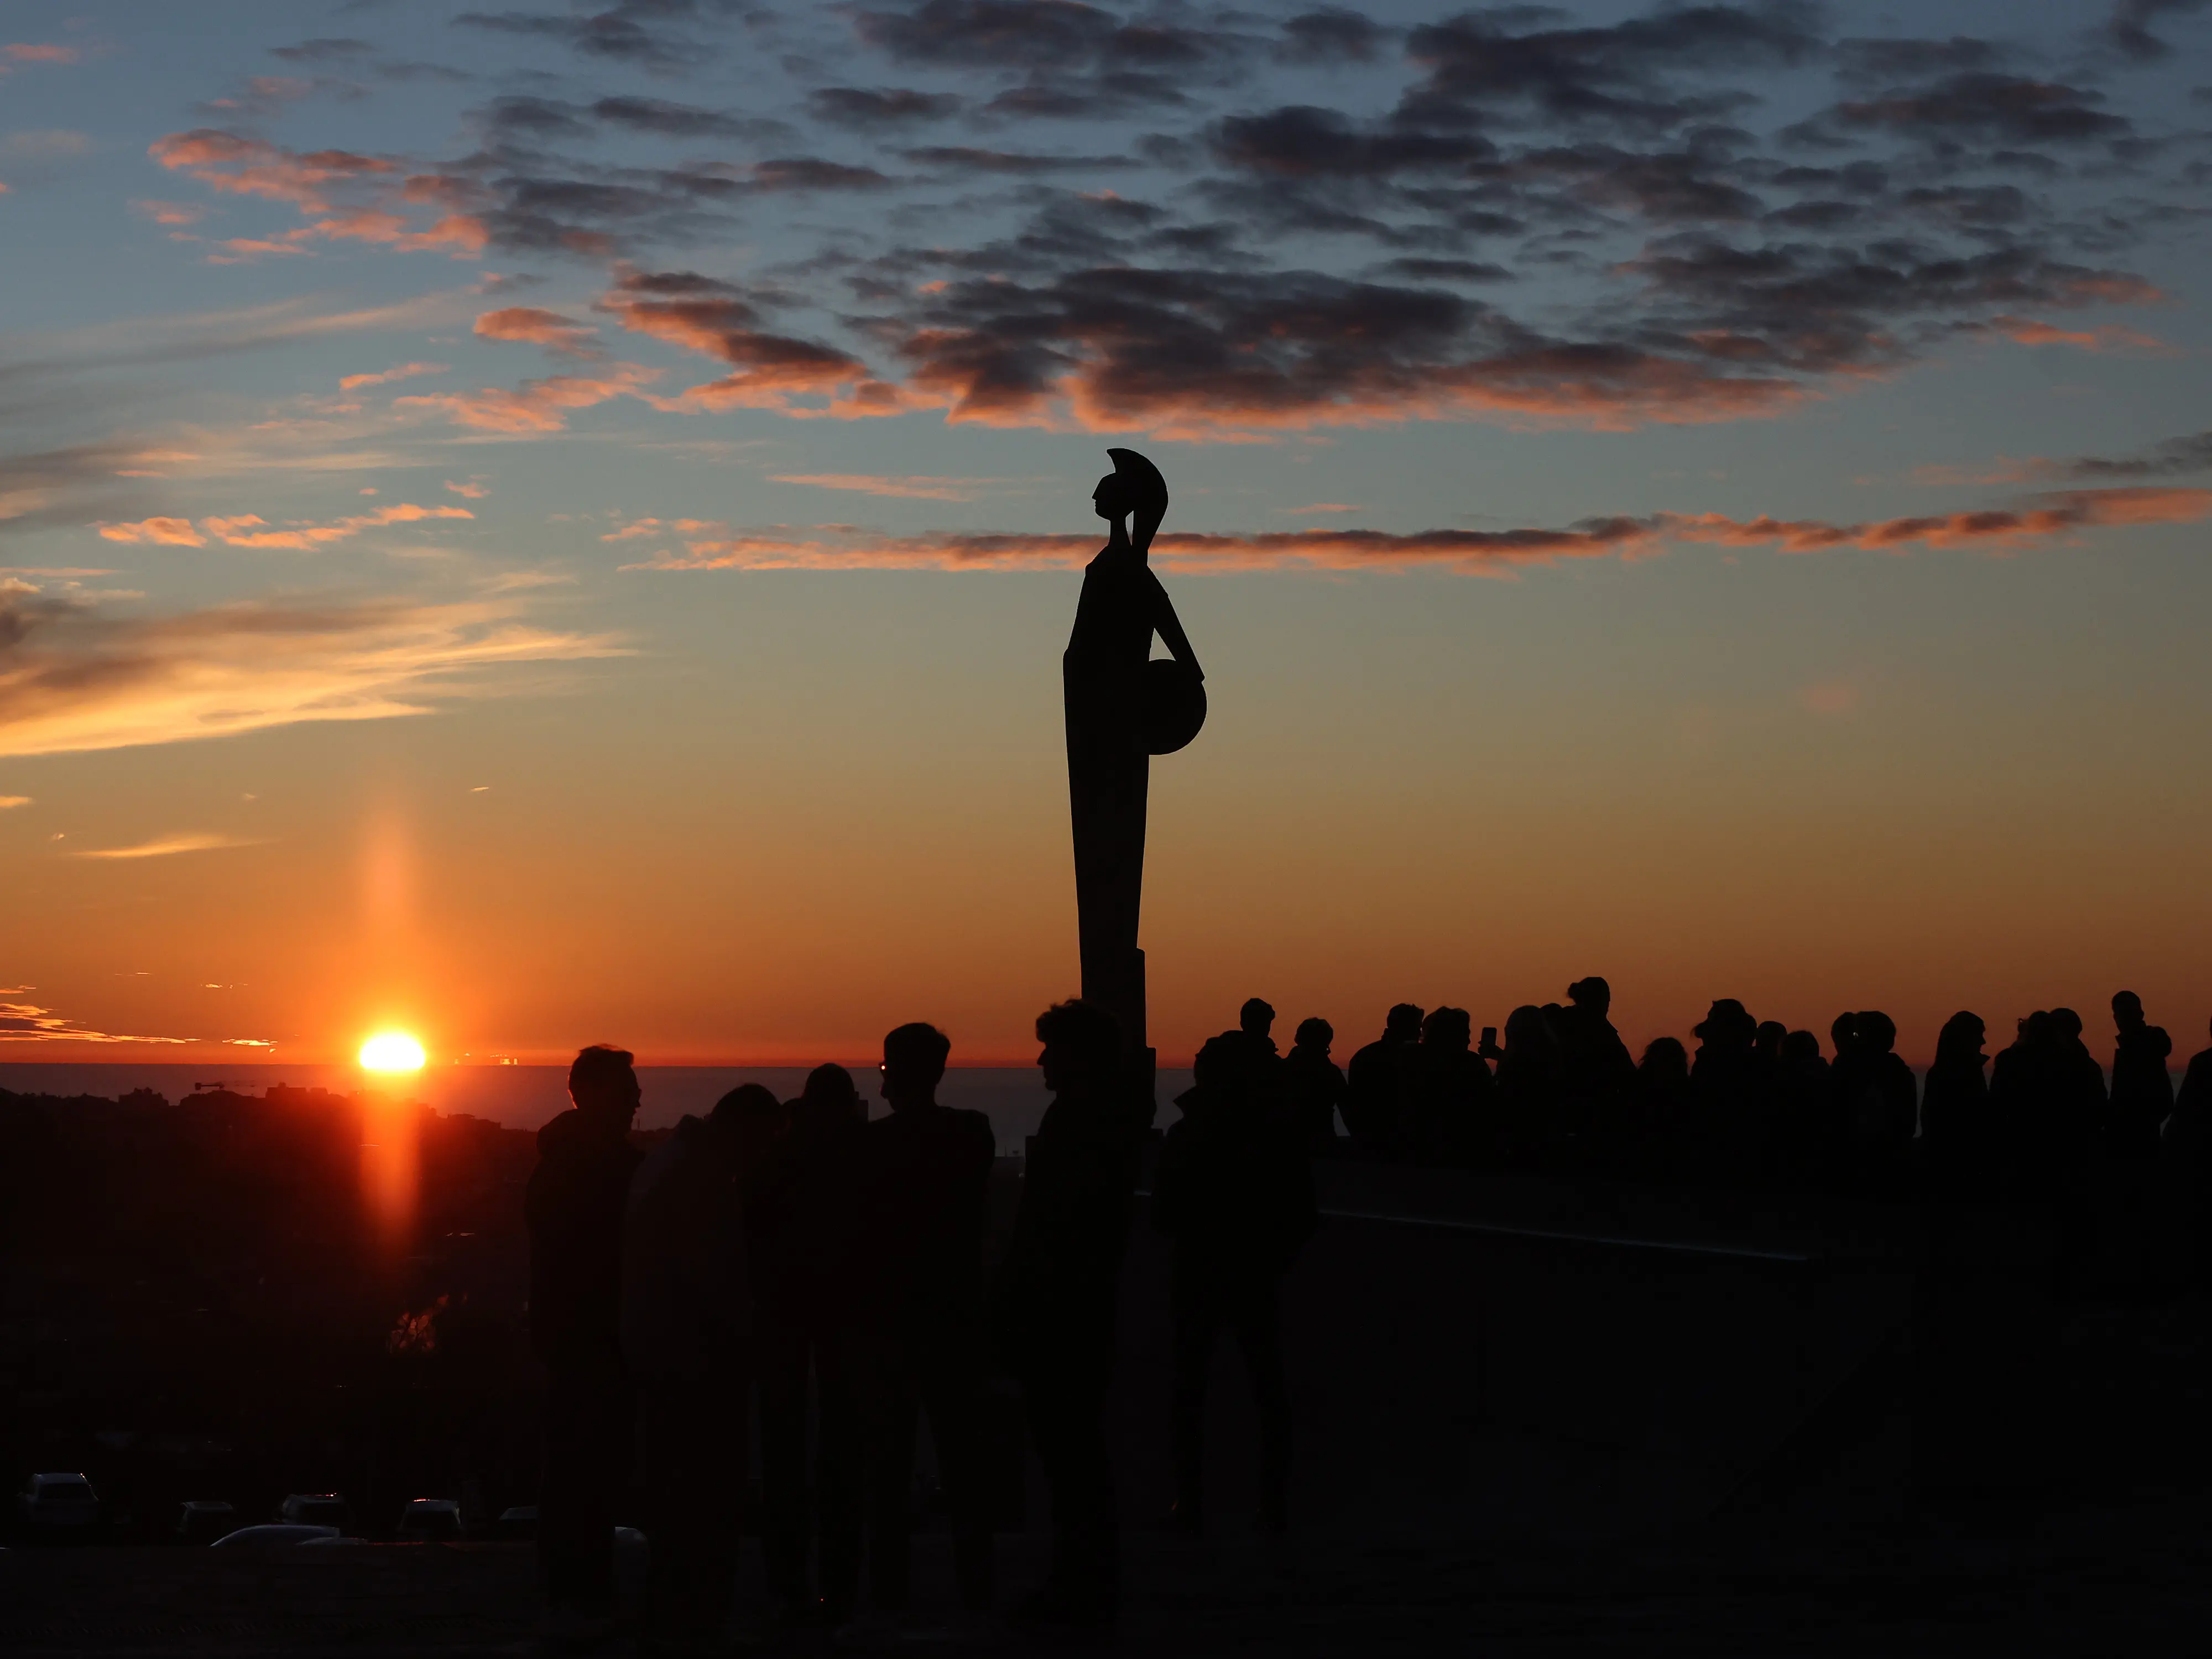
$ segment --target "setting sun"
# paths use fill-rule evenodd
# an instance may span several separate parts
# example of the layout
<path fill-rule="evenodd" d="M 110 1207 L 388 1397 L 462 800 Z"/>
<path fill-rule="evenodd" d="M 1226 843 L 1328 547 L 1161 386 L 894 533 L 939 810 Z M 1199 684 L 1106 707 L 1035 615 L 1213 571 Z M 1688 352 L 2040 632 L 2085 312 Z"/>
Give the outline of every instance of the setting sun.
<path fill-rule="evenodd" d="M 404 1032 L 382 1032 L 370 1037 L 362 1044 L 358 1055 L 359 1065 L 366 1070 L 392 1073 L 415 1071 L 422 1068 L 426 1056 L 422 1043 Z"/>

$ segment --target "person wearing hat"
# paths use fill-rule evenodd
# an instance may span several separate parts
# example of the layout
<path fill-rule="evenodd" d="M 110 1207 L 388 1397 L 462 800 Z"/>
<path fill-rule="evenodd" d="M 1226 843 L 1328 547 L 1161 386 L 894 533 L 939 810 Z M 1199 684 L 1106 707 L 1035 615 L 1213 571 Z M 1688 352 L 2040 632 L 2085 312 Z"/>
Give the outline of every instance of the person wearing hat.
<path fill-rule="evenodd" d="M 1093 491 L 1094 511 L 1110 525 L 1109 542 L 1086 567 L 1077 615 L 1062 662 L 1084 999 L 1110 1009 L 1121 1024 L 1129 1059 L 1144 1049 L 1143 971 L 1138 945 L 1150 755 L 1182 746 L 1203 717 L 1203 674 L 1164 587 L 1146 563 L 1146 552 L 1170 503 L 1166 484 L 1156 467 L 1136 451 L 1109 449 L 1115 467 Z M 1164 677 L 1147 673 L 1154 635 L 1164 641 L 1178 667 Z M 1171 694 L 1163 708 L 1152 682 L 1164 678 Z"/>

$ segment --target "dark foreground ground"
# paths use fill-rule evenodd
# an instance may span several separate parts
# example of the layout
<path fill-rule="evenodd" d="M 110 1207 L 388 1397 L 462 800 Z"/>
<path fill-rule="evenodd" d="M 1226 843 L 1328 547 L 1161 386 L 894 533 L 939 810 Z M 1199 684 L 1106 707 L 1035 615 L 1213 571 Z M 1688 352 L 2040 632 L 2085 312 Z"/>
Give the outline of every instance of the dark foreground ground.
<path fill-rule="evenodd" d="M 2027 1539 L 1967 1540 L 1917 1528 L 1787 1540 L 1702 1528 L 1661 1540 L 1574 1544 L 1414 1535 L 1357 1547 L 1137 1540 L 1132 1547 L 1132 1601 L 1116 1646 L 1146 1653 L 1413 1654 L 2187 1654 L 2212 1649 L 2212 1534 L 2193 1504 L 2075 1516 Z M 509 1545 L 389 1546 L 285 1553 L 255 1560 L 204 1550 L 78 1550 L 14 1559 L 0 1646 L 21 1656 L 336 1652 L 355 1655 L 507 1655 L 533 1651 L 535 1618 L 528 1548 Z M 1003 1629 L 960 1636 L 932 1624 L 926 1607 L 912 1629 L 885 1645 L 927 1651 L 1029 1651 L 1033 1644 Z M 940 1539 L 921 1540 L 917 1571 L 945 1577 Z M 751 1595 L 740 1620 L 740 1640 L 760 1644 L 760 1601 Z M 1036 1551 L 1010 1537 L 1007 1564 L 1026 1577 Z"/>
<path fill-rule="evenodd" d="M 1850 1204 L 1343 1166 L 1322 1171 L 1327 1224 L 1294 1272 L 1285 1298 L 1298 1444 L 1292 1538 L 1271 1545 L 1250 1536 L 1256 1449 L 1243 1381 L 1229 1352 L 1218 1356 L 1209 1419 L 1209 1538 L 1185 1542 L 1144 1528 L 1170 1498 L 1165 1253 L 1140 1220 L 1128 1260 L 1113 1434 L 1128 1526 L 1128 1597 L 1120 1648 L 1165 1654 L 2212 1654 L 2212 1298 L 2199 1279 L 2157 1269 L 2183 1259 L 2137 1194 L 2113 1192 L 2073 1270 L 2054 1273 L 2050 1217 L 2030 1211 Z M 537 1613 L 526 1546 L 358 1545 L 249 1555 L 171 1547 L 19 1551 L 0 1560 L 0 1653 L 504 1654 L 532 1651 Z M 1004 1628 L 954 1632 L 945 1536 L 917 1539 L 915 1623 L 875 1644 L 938 1652 L 1030 1649 Z M 1025 1527 L 1001 1535 L 1002 1584 L 1017 1593 L 1042 1575 L 1043 1492 L 1031 1469 Z M 733 1639 L 762 1642 L 766 1611 L 757 1542 L 745 1542 Z"/>

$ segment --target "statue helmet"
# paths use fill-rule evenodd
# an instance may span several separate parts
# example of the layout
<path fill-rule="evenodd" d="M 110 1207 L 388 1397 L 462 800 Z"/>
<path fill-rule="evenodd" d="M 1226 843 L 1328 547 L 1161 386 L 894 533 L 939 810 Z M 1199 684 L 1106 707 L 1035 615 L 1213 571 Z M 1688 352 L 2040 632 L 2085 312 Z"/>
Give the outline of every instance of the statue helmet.
<path fill-rule="evenodd" d="M 1139 549 L 1146 547 L 1164 518 L 1170 499 L 1164 477 L 1153 463 L 1134 450 L 1110 447 L 1108 452 L 1116 475 L 1127 491 L 1133 510 L 1133 539 Z"/>

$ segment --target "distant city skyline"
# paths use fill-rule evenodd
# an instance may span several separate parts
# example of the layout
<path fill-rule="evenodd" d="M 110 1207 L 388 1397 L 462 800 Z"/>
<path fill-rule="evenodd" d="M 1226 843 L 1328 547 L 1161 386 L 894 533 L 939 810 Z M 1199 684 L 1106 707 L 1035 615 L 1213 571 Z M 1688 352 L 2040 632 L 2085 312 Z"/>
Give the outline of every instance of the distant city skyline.
<path fill-rule="evenodd" d="M 1479 1027 L 1602 973 L 1626 1037 L 1686 1033 L 1714 996 L 1819 1033 L 1844 1008 L 1887 1009 L 1916 1064 L 1954 1008 L 1981 1012 L 1997 1047 L 2031 1008 L 2071 1005 L 2106 1054 L 2112 993 L 2133 988 L 2186 1055 L 2212 1015 L 2206 533 L 2212 502 L 2201 200 L 2212 160 L 2212 12 L 2170 3 L 1588 5 L 1534 10 L 896 0 L 830 9 L 693 0 L 489 9 L 419 0 L 176 8 L 25 0 L 0 29 L 0 1060 L 344 1061 L 380 1028 L 419 1036 L 434 1065 L 620 1042 L 653 1063 L 777 1063 L 866 1055 L 895 1023 L 935 1021 L 963 1064 L 1025 1064 L 1033 1015 L 1077 984 L 1058 671 L 1109 443 L 1152 456 L 1175 498 L 1154 556 L 1209 673 L 1206 732 L 1153 769 L 1145 926 L 1155 1042 L 1176 1064 L 1252 994 L 1335 1024 L 1340 1059 L 1401 1000 L 1467 1006 Z"/>

